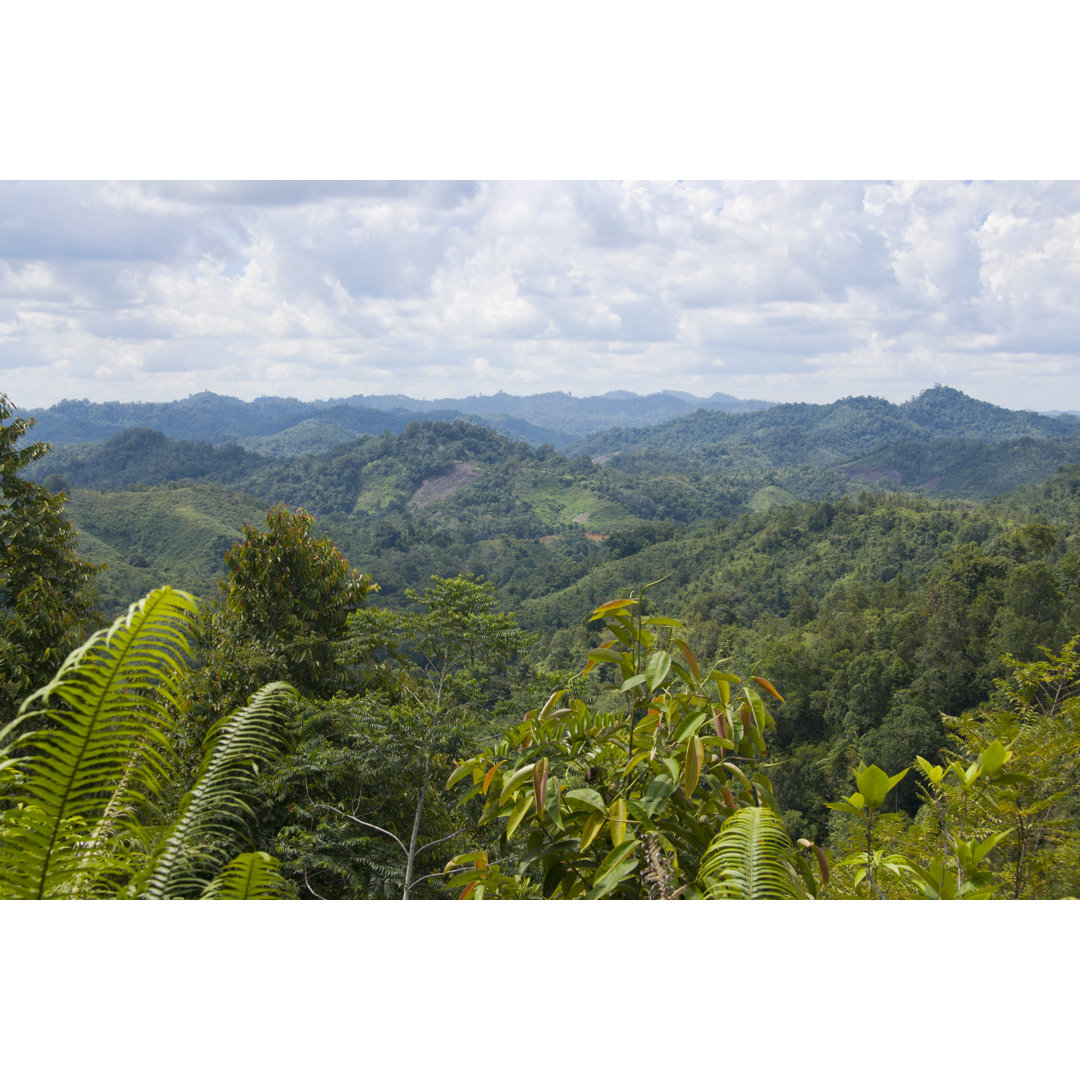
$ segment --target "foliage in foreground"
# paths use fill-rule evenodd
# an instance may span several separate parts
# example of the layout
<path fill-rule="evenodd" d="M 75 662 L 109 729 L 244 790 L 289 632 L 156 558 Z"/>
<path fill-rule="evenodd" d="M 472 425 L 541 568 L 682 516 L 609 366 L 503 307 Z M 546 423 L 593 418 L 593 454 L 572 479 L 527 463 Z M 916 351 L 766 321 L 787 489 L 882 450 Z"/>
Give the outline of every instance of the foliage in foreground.
<path fill-rule="evenodd" d="M 486 850 L 461 853 L 446 864 L 465 898 L 541 896 L 560 899 L 722 897 L 754 899 L 814 896 L 819 886 L 813 870 L 828 878 L 824 855 L 808 840 L 797 846 L 787 833 L 764 766 L 766 733 L 776 727 L 759 691 L 783 700 L 768 681 L 755 675 L 744 680 L 716 665 L 703 671 L 676 619 L 642 614 L 642 594 L 600 605 L 591 618 L 603 621 L 608 637 L 590 653 L 585 673 L 601 663 L 615 668 L 611 690 L 622 696 L 621 708 L 585 702 L 559 690 L 492 747 L 458 764 L 447 786 L 469 783 L 462 801 L 481 800 L 480 825 L 497 822 L 503 835 L 498 858 Z M 808 848 L 818 856 L 817 867 L 811 864 Z"/>
<path fill-rule="evenodd" d="M 284 884 L 270 855 L 243 850 L 250 812 L 244 791 L 253 768 L 276 754 L 283 708 L 294 692 L 282 683 L 265 686 L 245 705 L 215 725 L 206 738 L 193 785 L 166 819 L 160 817 L 162 791 L 176 774 L 177 682 L 188 661 L 198 618 L 197 602 L 189 595 L 166 587 L 149 594 L 106 630 L 99 631 L 67 658 L 54 678 L 24 701 L 15 720 L 0 733 L 0 898 L 164 898 L 187 897 L 250 898 L 280 894 Z"/>
<path fill-rule="evenodd" d="M 76 646 L 94 617 L 95 598 L 91 580 L 100 569 L 76 556 L 77 535 L 63 514 L 65 494 L 50 491 L 19 476 L 19 472 L 44 456 L 50 448 L 39 441 L 18 449 L 15 444 L 33 427 L 34 420 L 17 418 L 5 424 L 13 415 L 14 405 L 0 392 L 0 726 L 11 720 L 22 698 L 54 673 L 67 652 Z"/>

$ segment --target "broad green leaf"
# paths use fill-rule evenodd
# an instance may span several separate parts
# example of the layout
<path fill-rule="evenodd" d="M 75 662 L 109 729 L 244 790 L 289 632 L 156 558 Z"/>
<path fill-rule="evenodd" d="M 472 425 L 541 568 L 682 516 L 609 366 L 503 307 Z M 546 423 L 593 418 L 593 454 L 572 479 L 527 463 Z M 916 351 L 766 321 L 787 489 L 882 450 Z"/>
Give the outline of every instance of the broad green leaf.
<path fill-rule="evenodd" d="M 624 862 L 639 843 L 638 839 L 630 839 L 623 842 L 612 849 L 602 862 L 593 879 L 594 887 L 602 883 L 607 876 L 613 873 L 620 864 Z"/>
<path fill-rule="evenodd" d="M 1009 829 L 988 838 L 974 848 L 972 852 L 972 865 L 977 866 L 993 848 L 1008 836 L 1013 830 Z"/>
<path fill-rule="evenodd" d="M 697 786 L 704 760 L 704 748 L 700 739 L 695 735 L 690 738 L 688 743 L 685 757 L 683 790 L 687 798 L 691 798 Z"/>
<path fill-rule="evenodd" d="M 613 845 L 617 847 L 624 842 L 627 823 L 627 807 L 626 800 L 621 797 L 612 802 L 608 810 L 608 817 L 609 829 Z"/>
<path fill-rule="evenodd" d="M 622 863 L 605 877 L 604 881 L 593 889 L 588 895 L 588 899 L 595 900 L 601 899 L 615 889 L 621 881 L 630 876 L 638 866 L 639 860 L 630 858 Z"/>
<path fill-rule="evenodd" d="M 1007 761 L 1012 757 L 1012 753 L 996 739 L 981 753 L 979 761 L 983 776 L 992 777 L 998 773 Z"/>
<path fill-rule="evenodd" d="M 739 767 L 731 762 L 725 761 L 723 764 L 723 768 L 739 779 L 747 792 L 752 791 L 752 785 L 749 779 Z"/>
<path fill-rule="evenodd" d="M 599 833 L 607 819 L 606 809 L 605 811 L 594 811 L 586 821 L 582 829 L 580 841 L 580 850 L 584 852 L 588 848 Z"/>
<path fill-rule="evenodd" d="M 500 794 L 499 805 L 502 806 L 507 802 L 512 794 L 528 779 L 532 777 L 535 763 L 529 763 L 516 770 L 504 786 Z"/>
<path fill-rule="evenodd" d="M 459 764 L 451 773 L 446 783 L 446 789 L 449 790 L 465 776 L 471 773 L 476 765 L 477 759 L 470 759 Z"/>
<path fill-rule="evenodd" d="M 575 809 L 592 809 L 606 814 L 606 807 L 601 794 L 590 788 L 579 788 L 568 791 L 564 794 L 563 798 L 567 805 Z"/>
<path fill-rule="evenodd" d="M 940 784 L 943 774 L 943 770 L 941 766 L 933 766 L 925 759 L 917 755 L 916 760 L 917 766 L 931 784 L 935 786 Z"/>
<path fill-rule="evenodd" d="M 645 674 L 639 673 L 628 678 L 623 681 L 620 687 L 620 691 L 624 692 L 632 688 L 645 682 L 647 677 Z"/>
<path fill-rule="evenodd" d="M 664 809 L 677 786 L 677 781 L 667 774 L 655 777 L 649 784 L 642 802 L 647 813 L 652 817 Z"/>
<path fill-rule="evenodd" d="M 638 603 L 637 599 L 621 599 L 605 603 L 594 609 L 589 621 L 595 621 L 604 617 L 609 614 L 618 612 Z"/>
<path fill-rule="evenodd" d="M 854 793 L 850 796 L 845 796 L 843 802 L 826 802 L 824 805 L 829 808 L 838 811 L 852 813 L 857 815 L 861 814 L 865 801 L 863 795 L 859 793 Z"/>
<path fill-rule="evenodd" d="M 650 690 L 655 690 L 665 679 L 670 669 L 672 661 L 670 654 L 665 651 L 658 651 L 651 654 L 647 662 L 645 676 Z"/>
<path fill-rule="evenodd" d="M 683 742 L 695 734 L 707 718 L 707 713 L 703 712 L 692 712 L 681 721 L 676 728 L 674 734 L 675 743 Z"/>
<path fill-rule="evenodd" d="M 909 770 L 905 769 L 890 777 L 874 764 L 856 772 L 856 782 L 858 790 L 865 800 L 867 806 L 874 809 L 882 805 L 888 792 L 900 782 Z"/>
<path fill-rule="evenodd" d="M 624 654 L 615 650 L 604 647 L 592 649 L 588 654 L 589 659 L 595 662 L 610 662 L 619 663 L 622 659 Z"/>
<path fill-rule="evenodd" d="M 534 794 L 530 792 L 526 795 L 517 801 L 508 819 L 506 834 L 507 839 L 510 839 L 519 826 L 529 810 L 535 806 Z"/>

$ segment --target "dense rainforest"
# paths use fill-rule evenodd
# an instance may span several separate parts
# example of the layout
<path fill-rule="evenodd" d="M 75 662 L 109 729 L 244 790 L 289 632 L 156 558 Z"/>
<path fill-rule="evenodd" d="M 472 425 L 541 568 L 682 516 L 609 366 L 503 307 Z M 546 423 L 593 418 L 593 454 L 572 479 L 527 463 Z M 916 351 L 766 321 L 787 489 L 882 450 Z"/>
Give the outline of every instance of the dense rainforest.
<path fill-rule="evenodd" d="M 1060 898 L 1080 891 L 1077 774 L 1080 757 L 1080 422 L 996 408 L 939 386 L 900 406 L 867 397 L 814 406 L 614 394 L 574 409 L 569 395 L 465 399 L 422 412 L 411 399 L 242 403 L 203 394 L 171 407 L 67 404 L 43 411 L 60 446 L 21 445 L 33 422 L 2 398 L 0 737 L 0 896 L 276 896 L 300 898 L 585 897 Z"/>

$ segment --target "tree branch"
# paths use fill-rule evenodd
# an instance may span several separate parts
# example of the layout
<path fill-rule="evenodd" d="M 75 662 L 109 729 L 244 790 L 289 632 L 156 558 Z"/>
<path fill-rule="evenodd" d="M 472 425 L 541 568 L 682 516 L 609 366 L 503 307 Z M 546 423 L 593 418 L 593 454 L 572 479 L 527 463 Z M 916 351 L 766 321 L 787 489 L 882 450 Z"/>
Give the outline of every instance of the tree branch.
<path fill-rule="evenodd" d="M 408 850 L 403 842 L 393 833 L 381 827 L 362 820 L 335 807 L 325 804 L 312 804 L 312 809 L 326 809 L 338 814 L 359 825 L 371 828 L 392 838 L 407 855 Z"/>
<path fill-rule="evenodd" d="M 417 856 L 429 848 L 434 847 L 459 835 L 467 828 L 463 826 L 454 832 L 438 840 L 432 841 L 418 848 L 416 851 Z"/>

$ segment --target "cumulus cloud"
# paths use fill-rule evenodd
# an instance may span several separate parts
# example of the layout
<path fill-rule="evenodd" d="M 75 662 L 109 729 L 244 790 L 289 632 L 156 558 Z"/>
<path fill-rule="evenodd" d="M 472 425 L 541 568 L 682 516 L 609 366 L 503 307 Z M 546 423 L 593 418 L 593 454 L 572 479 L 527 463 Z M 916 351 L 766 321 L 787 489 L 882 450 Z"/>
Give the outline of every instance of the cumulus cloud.
<path fill-rule="evenodd" d="M 845 394 L 874 393 L 900 400 L 939 380 L 1002 404 L 1080 408 L 1080 185 L 1061 183 L 206 183 L 0 183 L 0 385 L 18 403 L 38 407 L 66 397 L 168 399 L 207 388 L 250 398 L 264 392 L 309 398 L 396 391 L 424 397 L 473 393 L 682 389 L 788 400 L 828 401 Z"/>

